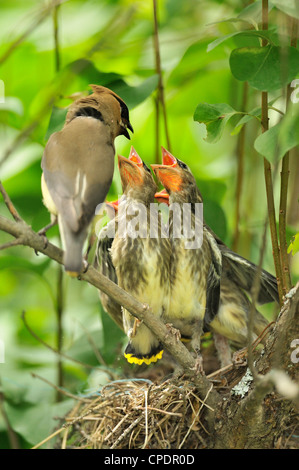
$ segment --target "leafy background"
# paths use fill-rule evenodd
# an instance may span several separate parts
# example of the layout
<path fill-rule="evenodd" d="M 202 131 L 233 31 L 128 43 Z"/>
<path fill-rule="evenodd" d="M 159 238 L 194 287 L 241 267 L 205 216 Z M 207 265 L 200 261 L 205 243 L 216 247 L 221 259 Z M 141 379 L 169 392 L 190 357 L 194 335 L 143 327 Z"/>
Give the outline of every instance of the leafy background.
<path fill-rule="evenodd" d="M 269 75 L 267 68 L 277 65 L 277 47 L 289 31 L 285 13 L 299 17 L 295 2 L 275 0 L 270 5 L 271 27 L 267 33 L 269 54 L 262 57 L 263 70 L 256 56 L 248 69 L 248 49 L 260 50 L 261 1 L 249 2 L 238 0 L 167 0 L 159 2 L 159 37 L 169 131 L 172 153 L 191 167 L 203 195 L 206 221 L 230 247 L 235 239 L 236 186 L 241 127 L 246 123 L 244 174 L 240 204 L 239 238 L 235 251 L 258 263 L 263 226 L 267 209 L 262 154 L 273 163 L 276 208 L 279 200 L 279 159 L 289 149 L 298 145 L 298 110 L 281 124 L 279 112 L 270 109 L 271 134 L 260 137 L 259 109 L 260 91 L 266 85 L 272 105 L 284 112 L 285 102 L 280 86 L 299 76 L 298 50 L 291 51 L 288 72 L 285 76 Z M 112 87 L 127 102 L 134 131 L 131 142 L 120 136 L 116 142 L 116 152 L 128 157 L 131 143 L 147 164 L 156 161 L 156 103 L 158 79 L 153 42 L 153 2 L 138 0 L 67 0 L 58 9 L 59 65 L 56 59 L 52 2 L 28 0 L 2 0 L 0 20 L 0 77 L 5 87 L 5 101 L 0 104 L 0 178 L 21 215 L 37 231 L 49 222 L 49 215 L 42 203 L 40 184 L 41 171 L 40 164 L 44 146 L 50 134 L 61 127 L 67 106 L 76 92 L 87 92 L 90 82 Z M 63 358 L 63 388 L 74 394 L 88 394 L 128 369 L 121 356 L 125 337 L 103 311 L 96 290 L 89 285 L 66 277 L 55 263 L 25 247 L 16 247 L 0 252 L 0 338 L 5 346 L 5 362 L 0 365 L 1 408 L 0 421 L 0 448 L 9 448 L 12 444 L 27 448 L 41 441 L 59 423 L 58 419 L 73 406 L 74 400 L 65 396 L 58 401 L 56 389 L 31 374 L 40 376 L 54 384 L 58 381 L 58 356 L 41 342 L 57 348 L 57 319 L 62 317 L 63 352 L 91 367 Z M 298 148 L 291 152 L 287 238 L 288 244 L 299 229 L 298 219 Z M 274 274 L 271 244 L 269 235 L 264 256 L 264 267 Z M 108 199 L 115 199 L 121 191 L 117 167 Z M 293 284 L 299 279 L 298 254 L 290 258 Z M 249 80 L 246 108 L 250 115 L 243 115 L 244 80 Z M 60 244 L 57 227 L 48 233 L 51 242 Z M 163 123 L 160 118 L 160 144 L 167 147 Z M 262 310 L 271 320 L 276 309 L 268 306 Z M 10 241 L 9 235 L 0 232 L 0 243 Z M 8 216 L 6 207 L 0 200 L 0 214 Z M 293 246 L 298 245 L 298 235 Z"/>

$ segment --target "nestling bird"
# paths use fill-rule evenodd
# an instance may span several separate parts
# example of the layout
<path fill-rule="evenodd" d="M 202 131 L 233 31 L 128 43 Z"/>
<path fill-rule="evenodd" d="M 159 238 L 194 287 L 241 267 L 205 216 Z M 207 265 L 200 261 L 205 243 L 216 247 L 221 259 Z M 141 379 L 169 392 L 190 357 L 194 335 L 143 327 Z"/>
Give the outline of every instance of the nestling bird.
<path fill-rule="evenodd" d="M 204 226 L 201 227 L 201 233 L 196 234 L 196 225 L 200 222 L 196 210 L 202 202 L 202 198 L 193 175 L 185 164 L 171 155 L 163 149 L 163 165 L 151 165 L 157 177 L 169 194 L 170 209 L 177 207 L 180 209 L 179 219 L 175 218 L 174 211 L 170 210 L 170 235 L 172 254 L 170 268 L 171 289 L 169 309 L 164 318 L 176 328 L 180 330 L 183 339 L 191 338 L 191 345 L 197 356 L 197 369 L 202 371 L 202 360 L 200 352 L 200 338 L 202 334 L 205 318 L 212 320 L 219 310 L 220 288 L 220 281 L 222 265 L 221 253 L 215 240 Z M 186 243 L 193 241 L 191 232 L 185 235 L 184 216 L 184 209 L 190 208 L 191 226 L 195 231 L 195 236 L 199 241 L 192 247 Z M 177 233 L 177 224 L 181 225 Z M 203 238 L 200 244 L 200 234 Z"/>
<path fill-rule="evenodd" d="M 101 230 L 98 236 L 97 246 L 95 254 L 94 267 L 116 284 L 118 283 L 116 272 L 112 260 L 111 253 L 111 249 L 114 238 L 115 232 L 117 229 L 117 225 L 115 222 L 115 218 L 118 211 L 119 201 L 114 201 L 112 202 L 106 202 L 107 211 L 111 220 Z M 99 294 L 102 305 L 104 309 L 119 327 L 123 330 L 123 322 L 121 305 L 99 289 Z"/>
<path fill-rule="evenodd" d="M 151 207 L 157 187 L 150 170 L 132 148 L 130 160 L 119 156 L 119 168 L 124 194 L 118 210 L 117 220 L 118 228 L 111 249 L 112 261 L 115 268 L 119 286 L 129 292 L 139 301 L 150 305 L 154 316 L 162 317 L 168 309 L 170 283 L 169 282 L 169 265 L 171 252 L 169 239 L 161 237 L 162 230 L 160 218 L 157 210 L 157 218 L 153 217 L 154 211 Z M 138 364 L 149 364 L 161 358 L 163 353 L 163 347 L 153 333 L 148 329 L 146 325 L 133 317 L 128 311 L 124 309 L 123 313 L 124 329 L 129 338 L 129 342 L 125 350 L 125 356 L 128 362 Z"/>
<path fill-rule="evenodd" d="M 89 225 L 95 213 L 96 206 L 104 201 L 112 181 L 114 168 L 114 158 L 115 152 L 114 141 L 117 136 L 123 135 L 130 138 L 127 128 L 134 132 L 129 120 L 129 112 L 127 106 L 121 98 L 109 89 L 96 85 L 90 85 L 93 93 L 74 102 L 69 108 L 64 126 L 62 130 L 51 135 L 44 152 L 42 160 L 42 190 L 44 203 L 52 215 L 57 218 L 65 252 L 64 257 L 65 270 L 72 276 L 76 276 L 83 270 L 83 261 L 82 252 L 84 243 L 86 239 Z"/>
<path fill-rule="evenodd" d="M 215 239 L 222 255 L 223 277 L 226 277 L 234 283 L 241 289 L 250 295 L 252 289 L 254 278 L 258 269 L 257 265 L 231 250 L 212 230 L 206 223 L 205 226 Z M 274 301 L 279 303 L 279 298 L 276 278 L 272 274 L 261 268 L 260 283 L 257 300 L 260 305 Z M 155 201 L 169 205 L 169 195 L 165 189 L 155 194 Z"/>
<path fill-rule="evenodd" d="M 122 197 L 118 200 L 112 201 L 106 201 L 106 208 L 108 215 L 111 220 L 102 228 L 98 236 L 98 240 L 95 254 L 94 267 L 116 284 L 118 283 L 116 272 L 112 261 L 111 252 L 111 248 L 117 228 L 117 224 L 114 219 L 118 212 L 119 206 L 122 201 Z M 101 291 L 99 289 L 99 295 L 104 309 L 121 329 L 124 330 L 122 311 L 121 306 L 113 299 Z M 132 146 L 129 159 L 136 162 L 136 152 Z M 159 194 L 158 192 L 154 201 L 161 202 Z M 142 171 L 141 163 L 139 163 L 141 169 Z"/>
<path fill-rule="evenodd" d="M 207 309 L 204 318 L 204 328 L 214 331 L 215 344 L 219 354 L 222 365 L 227 365 L 231 360 L 227 347 L 223 348 L 223 337 L 231 340 L 239 346 L 243 346 L 247 344 L 248 329 L 248 316 L 252 305 L 245 292 L 250 294 L 255 274 L 257 270 L 257 266 L 233 252 L 218 238 L 206 224 L 206 229 L 215 240 L 222 256 L 222 264 L 220 296 L 220 302 L 218 311 L 212 315 Z M 179 192 L 188 188 L 187 183 L 191 181 L 196 184 L 190 170 L 185 164 L 163 149 L 163 163 L 170 166 L 169 174 L 172 175 L 172 180 L 181 180 L 185 182 L 178 189 Z M 271 274 L 262 269 L 260 289 L 258 296 L 259 303 L 271 302 L 278 299 L 277 285 L 276 280 Z M 259 335 L 267 325 L 268 323 L 258 310 L 254 309 L 254 314 L 253 331 L 254 335 Z M 166 182 L 166 190 L 156 194 L 156 197 L 159 201 L 171 202 L 171 191 L 167 185 L 167 177 L 160 180 Z M 169 192 L 169 201 L 168 200 L 167 191 Z"/>

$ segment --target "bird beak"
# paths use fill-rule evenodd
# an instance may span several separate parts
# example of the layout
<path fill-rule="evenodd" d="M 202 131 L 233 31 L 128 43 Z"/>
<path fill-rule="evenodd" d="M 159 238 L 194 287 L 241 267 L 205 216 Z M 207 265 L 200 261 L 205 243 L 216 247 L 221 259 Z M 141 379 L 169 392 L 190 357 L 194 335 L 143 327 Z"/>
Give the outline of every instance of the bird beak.
<path fill-rule="evenodd" d="M 166 203 L 164 204 L 169 205 L 169 195 L 165 189 L 164 189 L 161 191 L 156 193 L 155 196 L 155 200 L 159 203 Z"/>
<path fill-rule="evenodd" d="M 166 189 L 168 191 L 176 192 L 180 190 L 182 181 L 182 177 L 181 173 L 180 168 L 175 157 L 162 146 L 162 160 L 163 164 L 161 165 L 156 164 L 150 165 L 159 180 Z"/>
<path fill-rule="evenodd" d="M 163 147 L 161 145 L 162 155 L 162 161 L 163 165 L 174 167 L 178 165 L 177 160 L 172 154 Z"/>
<path fill-rule="evenodd" d="M 130 122 L 128 120 L 127 127 L 133 134 L 134 132 L 133 128 Z"/>
<path fill-rule="evenodd" d="M 129 129 L 133 134 L 134 132 L 133 127 L 129 121 L 123 122 L 125 121 L 121 121 L 122 132 L 122 136 L 123 135 L 129 140 L 131 139 L 130 134 L 129 134 L 127 129 Z"/>
<path fill-rule="evenodd" d="M 105 201 L 107 214 L 110 220 L 114 219 L 114 218 L 118 212 L 119 204 L 119 200 L 114 200 L 116 201 Z"/>
<path fill-rule="evenodd" d="M 129 159 L 129 160 L 135 163 L 140 167 L 143 167 L 143 162 L 142 160 L 132 145 L 130 152 Z"/>
<path fill-rule="evenodd" d="M 122 156 L 118 155 L 118 164 L 122 183 L 125 188 L 128 185 L 132 186 L 135 185 L 142 185 L 143 183 L 143 179 L 141 170 L 138 165 L 133 161 Z"/>
<path fill-rule="evenodd" d="M 112 208 L 116 211 L 118 211 L 119 205 L 119 200 L 114 200 L 116 201 L 107 201 L 105 202 L 107 206 Z"/>

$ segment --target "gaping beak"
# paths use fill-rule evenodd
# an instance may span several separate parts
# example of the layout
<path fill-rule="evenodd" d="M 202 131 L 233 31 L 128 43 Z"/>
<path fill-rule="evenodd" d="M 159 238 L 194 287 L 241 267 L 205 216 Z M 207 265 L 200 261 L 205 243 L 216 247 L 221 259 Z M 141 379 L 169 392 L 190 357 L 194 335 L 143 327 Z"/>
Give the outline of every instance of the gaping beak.
<path fill-rule="evenodd" d="M 118 211 L 119 205 L 119 200 L 114 200 L 116 201 L 105 201 L 106 205 L 112 208 L 116 211 Z"/>
<path fill-rule="evenodd" d="M 143 162 L 142 160 L 132 145 L 130 152 L 129 159 L 129 160 L 135 163 L 140 167 L 143 167 Z"/>
<path fill-rule="evenodd" d="M 118 212 L 119 204 L 119 200 L 114 200 L 116 201 L 105 201 L 107 214 L 110 220 L 111 220 L 115 217 Z"/>
<path fill-rule="evenodd" d="M 164 189 L 161 191 L 156 193 L 155 196 L 155 200 L 159 203 L 166 203 L 164 204 L 169 205 L 169 195 L 165 189 Z"/>
<path fill-rule="evenodd" d="M 118 163 L 121 179 L 123 186 L 131 185 L 130 186 L 136 185 L 140 185 L 143 183 L 143 179 L 141 170 L 137 164 L 133 161 L 122 156 L 118 155 Z"/>
<path fill-rule="evenodd" d="M 177 164 L 177 159 L 168 151 L 162 146 L 161 145 L 162 155 L 162 161 L 163 165 L 165 165 L 175 167 L 178 163 Z"/>
<path fill-rule="evenodd" d="M 175 157 L 162 146 L 162 160 L 163 164 L 159 165 L 155 164 L 151 165 L 152 169 L 159 180 L 169 193 L 169 191 L 175 192 L 180 190 L 182 179 L 180 168 Z"/>

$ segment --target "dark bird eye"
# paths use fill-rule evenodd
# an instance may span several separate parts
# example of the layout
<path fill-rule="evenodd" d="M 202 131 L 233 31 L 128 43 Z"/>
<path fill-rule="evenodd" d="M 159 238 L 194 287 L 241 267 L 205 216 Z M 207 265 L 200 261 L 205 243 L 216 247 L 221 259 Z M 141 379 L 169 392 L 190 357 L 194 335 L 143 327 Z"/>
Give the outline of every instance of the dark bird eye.
<path fill-rule="evenodd" d="M 143 168 L 150 173 L 151 173 L 151 171 L 143 161 Z"/>
<path fill-rule="evenodd" d="M 178 162 L 178 164 L 182 169 L 187 170 L 188 168 L 188 166 L 183 162 L 179 160 L 177 160 Z"/>

